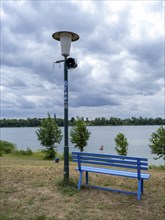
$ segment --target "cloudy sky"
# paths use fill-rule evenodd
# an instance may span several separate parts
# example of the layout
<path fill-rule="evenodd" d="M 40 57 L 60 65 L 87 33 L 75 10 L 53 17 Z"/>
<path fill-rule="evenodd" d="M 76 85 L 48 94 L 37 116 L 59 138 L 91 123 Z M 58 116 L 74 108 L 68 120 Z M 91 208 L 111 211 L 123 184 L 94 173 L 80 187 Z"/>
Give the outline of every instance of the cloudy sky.
<path fill-rule="evenodd" d="M 90 119 L 97 117 L 116 117 L 125 118 L 134 116 L 137 117 L 164 117 L 164 48 L 165 50 L 164 11 L 165 9 L 163 0 L 146 0 L 138 1 L 113 0 L 103 1 L 99 0 L 87 1 L 42 0 L 1 0 L 1 118 L 8 118 L 47 117 L 48 111 L 52 116 L 55 112 L 57 116 L 63 118 L 63 88 L 64 81 L 63 70 L 63 65 L 53 64 L 53 62 L 62 59 L 60 47 L 60 43 L 52 38 L 52 34 L 57 31 L 65 30 L 77 33 L 81 38 L 77 41 L 72 43 L 70 56 L 77 59 L 78 67 L 68 73 L 69 81 L 69 118 L 79 116 L 87 117 Z"/>

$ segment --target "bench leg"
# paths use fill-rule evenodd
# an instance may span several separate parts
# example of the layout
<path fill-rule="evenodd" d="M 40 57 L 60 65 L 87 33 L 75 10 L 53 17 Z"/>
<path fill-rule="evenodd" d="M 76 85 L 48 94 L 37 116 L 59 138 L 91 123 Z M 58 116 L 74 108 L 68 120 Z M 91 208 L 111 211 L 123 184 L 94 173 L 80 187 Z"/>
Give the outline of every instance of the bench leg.
<path fill-rule="evenodd" d="M 88 171 L 86 171 L 86 184 L 88 184 Z"/>
<path fill-rule="evenodd" d="M 143 183 L 144 182 L 142 178 L 141 187 L 141 191 L 143 195 L 143 190 L 144 192 L 143 187 L 144 186 Z"/>
<path fill-rule="evenodd" d="M 140 202 L 142 190 L 142 184 L 143 186 L 142 181 L 140 178 L 138 181 L 138 199 Z"/>
<path fill-rule="evenodd" d="M 81 171 L 80 174 L 78 184 L 78 190 L 80 190 L 81 185 L 82 181 L 82 177 L 83 173 Z"/>

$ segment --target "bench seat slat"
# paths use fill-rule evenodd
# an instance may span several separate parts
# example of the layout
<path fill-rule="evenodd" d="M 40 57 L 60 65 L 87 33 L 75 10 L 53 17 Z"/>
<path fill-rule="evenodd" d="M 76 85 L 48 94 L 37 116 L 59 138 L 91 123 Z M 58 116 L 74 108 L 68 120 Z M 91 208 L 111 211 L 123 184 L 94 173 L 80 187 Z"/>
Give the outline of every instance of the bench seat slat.
<path fill-rule="evenodd" d="M 117 170 L 102 168 L 95 167 L 85 166 L 81 166 L 81 171 L 93 172 L 98 173 L 108 174 L 120 176 L 134 178 L 138 178 L 137 172 L 133 172 L 122 170 Z M 141 173 L 141 178 L 145 179 L 149 179 L 150 175 L 150 174 Z M 75 169 L 78 170 L 78 167 Z"/>
<path fill-rule="evenodd" d="M 108 164 L 103 162 L 93 162 L 85 161 L 81 160 L 81 163 L 88 164 L 90 164 L 88 163 L 98 165 L 109 166 L 120 167 L 124 168 L 137 169 L 137 166 L 133 166 L 129 165 L 131 166 L 127 165 L 121 165 L 117 164 L 109 163 Z"/>

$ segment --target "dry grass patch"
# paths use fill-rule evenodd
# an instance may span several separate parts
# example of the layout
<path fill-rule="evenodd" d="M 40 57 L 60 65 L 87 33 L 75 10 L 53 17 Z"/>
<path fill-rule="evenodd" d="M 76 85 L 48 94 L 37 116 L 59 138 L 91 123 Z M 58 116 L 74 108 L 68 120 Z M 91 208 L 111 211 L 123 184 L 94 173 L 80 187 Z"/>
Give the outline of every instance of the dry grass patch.
<path fill-rule="evenodd" d="M 52 161 L 6 157 L 0 158 L 1 162 L 1 220 L 20 220 L 53 220 L 80 220 L 84 219 L 91 220 L 98 220 L 102 219 L 107 220 L 133 220 L 143 219 L 147 220 L 164 219 L 165 200 L 164 193 L 164 171 L 158 170 L 150 170 L 151 175 L 152 175 L 150 180 L 145 182 L 144 188 L 145 192 L 140 202 L 138 202 L 135 196 L 130 196 L 118 193 L 103 191 L 97 189 L 83 188 L 78 192 L 77 187 L 78 173 L 74 169 L 76 164 L 70 163 L 70 183 L 67 188 L 63 186 L 63 161 L 59 163 L 55 163 Z M 137 188 L 137 182 L 132 179 L 94 174 L 90 174 L 89 177 L 92 184 L 97 185 L 103 185 L 107 187 L 136 190 Z"/>

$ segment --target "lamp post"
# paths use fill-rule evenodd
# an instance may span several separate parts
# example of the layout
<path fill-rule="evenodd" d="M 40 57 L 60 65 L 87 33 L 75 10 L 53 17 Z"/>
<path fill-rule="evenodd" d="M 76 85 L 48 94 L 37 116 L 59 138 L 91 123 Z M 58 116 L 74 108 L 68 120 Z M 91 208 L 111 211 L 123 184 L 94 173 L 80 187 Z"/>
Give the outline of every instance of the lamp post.
<path fill-rule="evenodd" d="M 61 45 L 61 55 L 64 56 L 64 60 L 56 61 L 56 63 L 64 62 L 64 182 L 67 183 L 69 179 L 69 155 L 68 136 L 68 71 L 66 63 L 68 57 L 70 53 L 70 50 L 71 42 L 79 39 L 79 37 L 76 33 L 65 31 L 61 31 L 59 32 L 55 32 L 52 36 L 54 39 L 60 41 Z"/>

